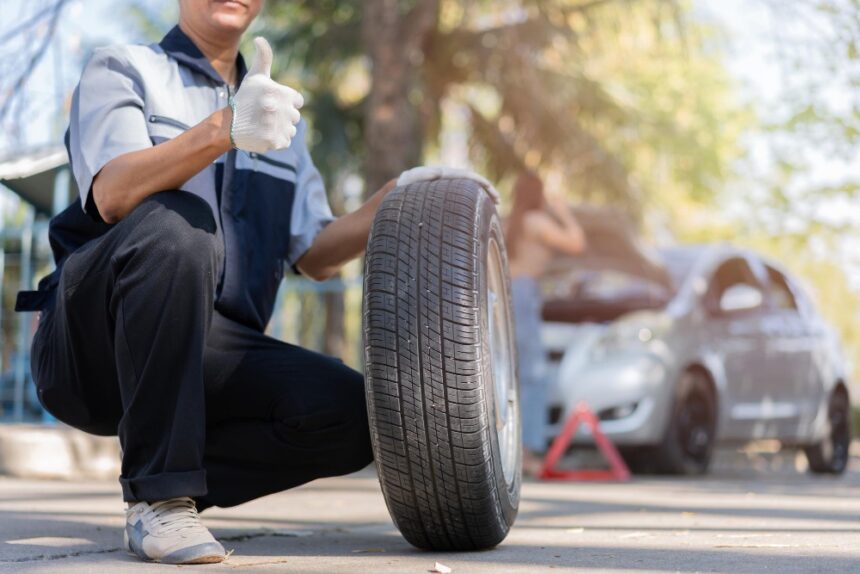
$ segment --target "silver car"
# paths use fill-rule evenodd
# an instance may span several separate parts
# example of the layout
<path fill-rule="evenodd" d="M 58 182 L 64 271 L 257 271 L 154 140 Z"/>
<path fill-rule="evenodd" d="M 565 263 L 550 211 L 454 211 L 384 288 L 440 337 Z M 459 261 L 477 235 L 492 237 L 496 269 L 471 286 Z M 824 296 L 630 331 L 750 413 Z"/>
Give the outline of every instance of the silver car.
<path fill-rule="evenodd" d="M 812 472 L 842 473 L 847 465 L 850 439 L 850 409 L 846 367 L 835 332 L 818 314 L 806 292 L 777 264 L 751 252 L 720 244 L 669 249 L 650 256 L 634 249 L 606 264 L 577 265 L 574 261 L 545 280 L 544 339 L 550 360 L 551 392 L 547 440 L 555 436 L 569 411 L 582 401 L 598 414 L 602 430 L 618 447 L 633 470 L 691 474 L 706 472 L 716 443 L 737 443 L 771 438 L 805 450 Z"/>

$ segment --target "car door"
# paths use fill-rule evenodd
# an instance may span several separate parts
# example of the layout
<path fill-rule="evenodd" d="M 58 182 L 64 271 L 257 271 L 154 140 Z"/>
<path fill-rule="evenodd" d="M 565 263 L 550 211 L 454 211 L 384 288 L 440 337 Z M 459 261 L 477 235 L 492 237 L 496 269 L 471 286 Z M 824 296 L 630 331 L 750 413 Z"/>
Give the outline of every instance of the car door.
<path fill-rule="evenodd" d="M 768 372 L 762 323 L 765 310 L 765 289 L 760 275 L 755 272 L 746 257 L 734 256 L 722 262 L 711 275 L 704 300 L 707 317 L 706 325 L 712 351 L 722 363 L 725 386 L 724 395 L 720 397 L 724 407 L 722 438 L 732 440 L 747 440 L 751 438 L 764 438 L 770 431 L 762 420 L 761 404 L 765 393 L 762 383 Z"/>
<path fill-rule="evenodd" d="M 805 307 L 801 292 L 791 279 L 779 271 L 771 268 L 768 272 L 772 303 L 782 316 L 783 340 L 774 351 L 774 360 L 792 366 L 791 372 L 786 374 L 786 382 L 791 385 L 789 394 L 797 415 L 795 421 L 786 421 L 783 437 L 787 439 L 800 438 L 806 435 L 806 426 L 815 419 L 824 394 L 824 382 L 816 365 L 816 355 L 822 352 L 822 333 L 820 324 L 809 317 L 810 310 Z"/>
<path fill-rule="evenodd" d="M 809 406 L 813 364 L 812 360 L 813 342 L 806 322 L 802 316 L 795 297 L 785 276 L 772 266 L 766 265 L 768 287 L 766 311 L 763 320 L 763 328 L 768 367 L 763 382 L 765 393 L 761 407 L 763 416 L 774 430 L 776 439 L 794 439 L 798 434 L 799 426 L 805 411 Z"/>

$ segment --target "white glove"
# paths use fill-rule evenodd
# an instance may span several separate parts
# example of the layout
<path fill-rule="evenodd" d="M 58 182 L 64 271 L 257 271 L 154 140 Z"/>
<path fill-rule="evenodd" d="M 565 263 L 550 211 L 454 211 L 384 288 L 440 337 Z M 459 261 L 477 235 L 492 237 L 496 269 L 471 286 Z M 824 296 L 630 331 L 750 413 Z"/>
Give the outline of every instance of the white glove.
<path fill-rule="evenodd" d="M 271 80 L 272 50 L 268 42 L 261 36 L 254 39 L 255 53 L 253 62 L 237 93 L 229 102 L 233 111 L 230 136 L 233 147 L 242 150 L 261 153 L 289 147 L 297 131 L 296 125 L 300 119 L 299 109 L 303 106 L 303 97 L 295 90 Z"/>
<path fill-rule="evenodd" d="M 439 166 L 421 166 L 406 171 L 401 174 L 397 181 L 397 186 L 405 186 L 416 182 L 425 181 L 430 181 L 440 179 L 468 179 L 477 182 L 487 192 L 494 204 L 499 204 L 500 200 L 500 196 L 498 192 L 490 182 L 482 176 L 469 170 L 458 168 Z"/>

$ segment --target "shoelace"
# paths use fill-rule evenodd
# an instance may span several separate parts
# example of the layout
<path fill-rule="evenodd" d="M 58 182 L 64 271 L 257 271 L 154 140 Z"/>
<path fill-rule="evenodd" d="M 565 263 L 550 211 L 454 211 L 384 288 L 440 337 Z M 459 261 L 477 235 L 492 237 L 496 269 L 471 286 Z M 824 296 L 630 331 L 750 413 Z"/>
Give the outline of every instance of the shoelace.
<path fill-rule="evenodd" d="M 167 534 L 187 530 L 202 528 L 194 501 L 191 498 L 185 497 L 152 503 L 149 507 L 149 511 L 154 517 L 156 522 L 161 525 L 161 533 Z"/>

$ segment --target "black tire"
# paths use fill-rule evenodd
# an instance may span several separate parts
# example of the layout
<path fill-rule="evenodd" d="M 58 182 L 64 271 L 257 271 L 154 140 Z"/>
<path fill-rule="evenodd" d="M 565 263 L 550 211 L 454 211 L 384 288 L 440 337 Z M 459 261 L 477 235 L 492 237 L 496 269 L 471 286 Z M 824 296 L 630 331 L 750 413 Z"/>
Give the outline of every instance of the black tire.
<path fill-rule="evenodd" d="M 676 392 L 672 416 L 663 443 L 657 447 L 654 469 L 659 473 L 678 475 L 700 475 L 706 473 L 711 461 L 716 435 L 716 398 L 706 374 L 699 370 L 693 369 L 684 372 L 679 381 Z"/>
<path fill-rule="evenodd" d="M 637 475 L 654 474 L 658 472 L 657 463 L 657 448 L 648 446 L 628 446 L 626 447 L 618 447 L 619 453 L 622 457 L 630 472 Z"/>
<path fill-rule="evenodd" d="M 377 469 L 386 503 L 395 525 L 412 545 L 427 550 L 475 550 L 493 547 L 505 538 L 518 512 L 521 477 L 521 454 L 515 354 L 511 338 L 506 339 L 507 370 L 491 368 L 490 331 L 491 311 L 503 312 L 508 335 L 512 332 L 507 264 L 500 220 L 486 192 L 471 180 L 445 179 L 397 188 L 387 195 L 375 217 L 367 250 L 364 292 L 364 325 L 368 413 Z M 488 278 L 488 256 L 502 266 L 504 295 L 489 300 L 488 281 L 498 286 L 498 274 Z M 497 416 L 497 393 L 494 388 L 494 369 L 500 382 L 505 374 L 509 389 L 502 419 Z M 501 420 L 511 421 L 502 442 L 509 446 L 512 431 L 515 450 L 505 449 L 508 457 L 503 465 L 497 423 Z"/>
<path fill-rule="evenodd" d="M 851 429 L 851 411 L 848 393 L 840 386 L 832 394 L 828 403 L 828 423 L 829 427 L 828 436 L 819 443 L 804 448 L 811 472 L 818 474 L 842 474 L 847 468 L 850 456 L 849 452 L 852 434 Z"/>

